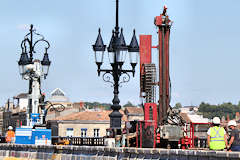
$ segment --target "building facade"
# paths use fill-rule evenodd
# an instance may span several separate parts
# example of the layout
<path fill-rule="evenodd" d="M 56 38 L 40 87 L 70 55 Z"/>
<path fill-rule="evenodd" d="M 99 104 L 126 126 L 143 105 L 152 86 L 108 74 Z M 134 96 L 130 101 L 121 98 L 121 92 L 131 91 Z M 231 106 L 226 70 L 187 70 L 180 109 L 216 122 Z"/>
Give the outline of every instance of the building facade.
<path fill-rule="evenodd" d="M 53 122 L 58 127 L 58 131 L 54 131 L 59 134 L 57 135 L 54 133 L 54 136 L 59 136 L 64 137 L 68 136 L 77 137 L 101 137 L 106 136 L 106 132 L 107 130 L 110 126 L 110 120 L 109 115 L 111 111 L 104 110 L 100 111 L 88 110 L 86 111 L 79 112 L 77 113 L 73 113 L 66 116 L 60 116 L 56 118 L 53 120 L 49 121 L 50 123 Z M 122 128 L 123 128 L 127 119 L 127 118 L 123 111 L 119 111 L 123 114 L 122 121 Z"/>

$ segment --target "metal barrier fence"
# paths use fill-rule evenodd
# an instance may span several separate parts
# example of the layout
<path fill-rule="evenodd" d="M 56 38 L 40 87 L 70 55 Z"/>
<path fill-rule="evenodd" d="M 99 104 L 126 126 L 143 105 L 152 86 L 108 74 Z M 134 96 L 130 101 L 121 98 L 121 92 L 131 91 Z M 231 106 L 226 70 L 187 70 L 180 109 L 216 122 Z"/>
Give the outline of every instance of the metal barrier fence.
<path fill-rule="evenodd" d="M 6 140 L 4 136 L 0 136 L 0 143 L 7 143 Z"/>
<path fill-rule="evenodd" d="M 62 141 L 67 140 L 68 140 L 70 145 L 85 146 L 104 146 L 104 137 L 62 137 L 54 136 L 56 137 L 52 137 L 52 144 L 56 144 Z"/>
<path fill-rule="evenodd" d="M 64 137 L 56 136 L 52 136 L 52 144 L 56 144 L 60 143 L 60 142 L 65 140 L 69 141 L 70 146 L 71 145 L 82 146 L 104 146 L 104 139 L 106 138 L 102 137 Z M 6 143 L 5 138 L 6 137 L 0 136 L 0 143 Z"/>

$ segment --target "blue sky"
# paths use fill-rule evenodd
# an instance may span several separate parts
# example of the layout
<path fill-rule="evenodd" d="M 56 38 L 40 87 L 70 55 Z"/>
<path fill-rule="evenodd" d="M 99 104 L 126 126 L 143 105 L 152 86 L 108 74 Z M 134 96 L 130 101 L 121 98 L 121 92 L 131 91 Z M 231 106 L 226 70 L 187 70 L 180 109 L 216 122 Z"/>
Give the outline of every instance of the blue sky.
<path fill-rule="evenodd" d="M 174 21 L 171 32 L 170 45 L 170 74 L 172 82 L 172 105 L 179 101 L 184 105 L 197 105 L 203 101 L 215 104 L 226 102 L 238 103 L 240 99 L 240 76 L 239 72 L 240 46 L 240 23 L 239 21 L 240 13 L 239 9 L 240 1 L 236 0 L 200 0 L 120 0 L 119 21 L 120 25 L 123 29 L 126 42 L 129 43 L 131 39 L 133 29 L 136 28 L 136 34 L 149 34 L 153 35 L 153 44 L 157 45 L 157 30 L 153 23 L 154 17 L 160 15 L 164 4 L 167 4 L 169 17 Z M 97 77 L 96 68 L 94 61 L 94 56 L 91 45 L 96 41 L 98 27 L 102 28 L 102 36 L 105 44 L 109 43 L 111 35 L 111 31 L 114 27 L 115 19 L 115 0 L 70 0 L 66 1 L 48 0 L 35 1 L 29 0 L 2 0 L 0 3 L 0 16 L 1 22 L 0 29 L 1 41 L 0 46 L 1 52 L 0 57 L 1 61 L 0 66 L 1 79 L 0 92 L 0 105 L 4 104 L 8 98 L 12 97 L 22 92 L 27 92 L 28 84 L 27 80 L 22 80 L 19 75 L 17 62 L 19 59 L 21 51 L 20 44 L 24 36 L 28 32 L 27 25 L 34 24 L 38 32 L 43 34 L 50 43 L 49 56 L 52 63 L 48 78 L 42 83 L 43 91 L 49 95 L 51 91 L 57 88 L 61 88 L 73 102 L 84 101 L 97 101 L 111 103 L 113 96 L 113 88 L 108 84 L 103 81 L 101 77 Z M 122 85 L 119 96 L 122 104 L 130 101 L 136 104 L 140 103 L 139 94 L 139 66 L 138 64 L 136 76 L 130 80 L 130 82 Z M 157 51 L 153 49 L 153 62 L 157 64 Z M 109 67 L 107 59 L 105 59 L 104 67 Z M 39 53 L 35 56 L 43 57 Z"/>

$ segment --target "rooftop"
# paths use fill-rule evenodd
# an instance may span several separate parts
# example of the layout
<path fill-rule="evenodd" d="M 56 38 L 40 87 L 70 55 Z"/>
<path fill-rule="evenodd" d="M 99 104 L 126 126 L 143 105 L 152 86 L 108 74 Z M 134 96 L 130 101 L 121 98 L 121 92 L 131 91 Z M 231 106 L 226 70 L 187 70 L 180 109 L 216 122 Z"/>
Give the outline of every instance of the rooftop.
<path fill-rule="evenodd" d="M 139 107 L 125 107 L 125 112 L 124 110 L 125 114 L 130 115 L 144 115 L 143 108 Z"/>
<path fill-rule="evenodd" d="M 54 119 L 55 120 L 83 120 L 100 121 L 110 121 L 109 114 L 113 111 L 102 110 L 104 111 L 86 111 L 75 113 L 70 114 L 65 116 L 61 116 Z M 127 120 L 126 114 L 125 116 L 122 110 L 120 110 L 120 113 L 123 114 L 122 120 L 124 121 L 128 121 Z"/>
<path fill-rule="evenodd" d="M 180 115 L 187 123 L 193 122 L 191 123 L 208 123 L 209 121 L 209 119 L 207 118 L 203 118 L 203 116 L 201 115 L 194 114 L 190 114 L 185 112 L 181 112 Z"/>
<path fill-rule="evenodd" d="M 17 96 L 13 97 L 17 99 L 28 98 L 28 93 L 22 93 L 18 94 Z"/>

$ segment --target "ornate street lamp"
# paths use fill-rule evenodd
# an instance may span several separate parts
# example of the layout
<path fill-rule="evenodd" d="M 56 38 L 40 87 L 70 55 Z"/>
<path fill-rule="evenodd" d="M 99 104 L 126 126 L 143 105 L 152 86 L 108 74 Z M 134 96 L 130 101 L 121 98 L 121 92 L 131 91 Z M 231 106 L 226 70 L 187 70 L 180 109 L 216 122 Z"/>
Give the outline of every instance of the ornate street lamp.
<path fill-rule="evenodd" d="M 35 53 L 34 49 L 37 43 L 42 42 L 44 42 L 48 45 L 45 47 L 45 51 L 43 59 L 41 62 L 42 66 L 42 71 L 45 79 L 48 73 L 49 67 L 51 63 L 51 61 L 49 61 L 47 50 L 49 49 L 50 45 L 48 41 L 44 39 L 43 35 L 35 32 L 37 31 L 33 29 L 33 25 L 31 23 L 30 27 L 30 31 L 24 38 L 24 39 L 21 44 L 22 52 L 20 58 L 18 62 L 20 75 L 23 76 L 26 74 L 26 68 L 29 64 L 33 64 L 33 53 Z M 42 37 L 34 42 L 33 42 L 33 35 L 37 35 Z M 29 57 L 28 55 L 29 52 Z M 28 44 L 28 48 L 27 46 Z"/>
<path fill-rule="evenodd" d="M 113 104 L 111 107 L 112 111 L 109 116 L 110 118 L 110 128 L 114 129 L 121 129 L 121 121 L 122 115 L 119 111 L 121 108 L 120 104 L 119 106 L 120 101 L 118 97 L 119 91 L 119 84 L 127 82 L 130 80 L 130 75 L 127 73 L 132 73 L 134 77 L 135 71 L 135 67 L 137 64 L 138 56 L 139 52 L 139 48 L 135 33 L 135 29 L 133 32 L 133 36 L 130 45 L 127 46 L 123 35 L 123 29 L 121 29 L 120 34 L 119 36 L 118 15 L 118 8 L 119 0 L 116 0 L 116 23 L 115 28 L 112 32 L 112 36 L 109 44 L 107 48 L 109 59 L 112 69 L 101 69 L 101 66 L 103 62 L 104 56 L 104 52 L 106 48 L 106 45 L 104 45 L 102 38 L 100 29 L 99 28 L 97 40 L 93 46 L 93 49 L 95 53 L 95 59 L 98 69 L 97 68 L 98 75 L 99 77 L 101 72 L 103 72 L 103 79 L 105 82 L 109 82 L 113 84 L 114 88 L 114 96 L 113 101 L 112 99 Z M 126 57 L 127 52 L 129 53 L 130 63 L 132 67 L 130 70 L 127 70 L 123 69 L 123 65 Z M 110 79 L 110 74 L 113 78 L 113 83 Z M 120 81 L 121 77 L 123 79 Z"/>
<path fill-rule="evenodd" d="M 38 33 L 37 33 L 35 29 L 33 29 L 33 25 L 31 23 L 29 33 L 25 35 L 24 39 L 21 43 L 21 47 L 22 51 L 20 58 L 18 62 L 20 75 L 21 75 L 23 79 L 29 80 L 29 99 L 27 113 L 28 114 L 27 119 L 27 125 L 29 126 L 34 123 L 31 123 L 32 114 L 39 114 L 39 109 L 38 111 L 39 104 L 39 100 L 41 96 L 41 85 L 40 85 L 42 76 L 45 80 L 48 73 L 51 62 L 49 59 L 47 50 L 49 49 L 50 45 L 48 41 L 44 39 L 44 36 Z M 39 42 L 46 44 L 45 49 L 45 53 L 44 53 L 42 61 L 33 58 L 33 53 L 36 53 L 35 48 L 35 47 Z M 33 35 L 35 35 L 41 38 L 34 40 L 33 39 Z"/>

